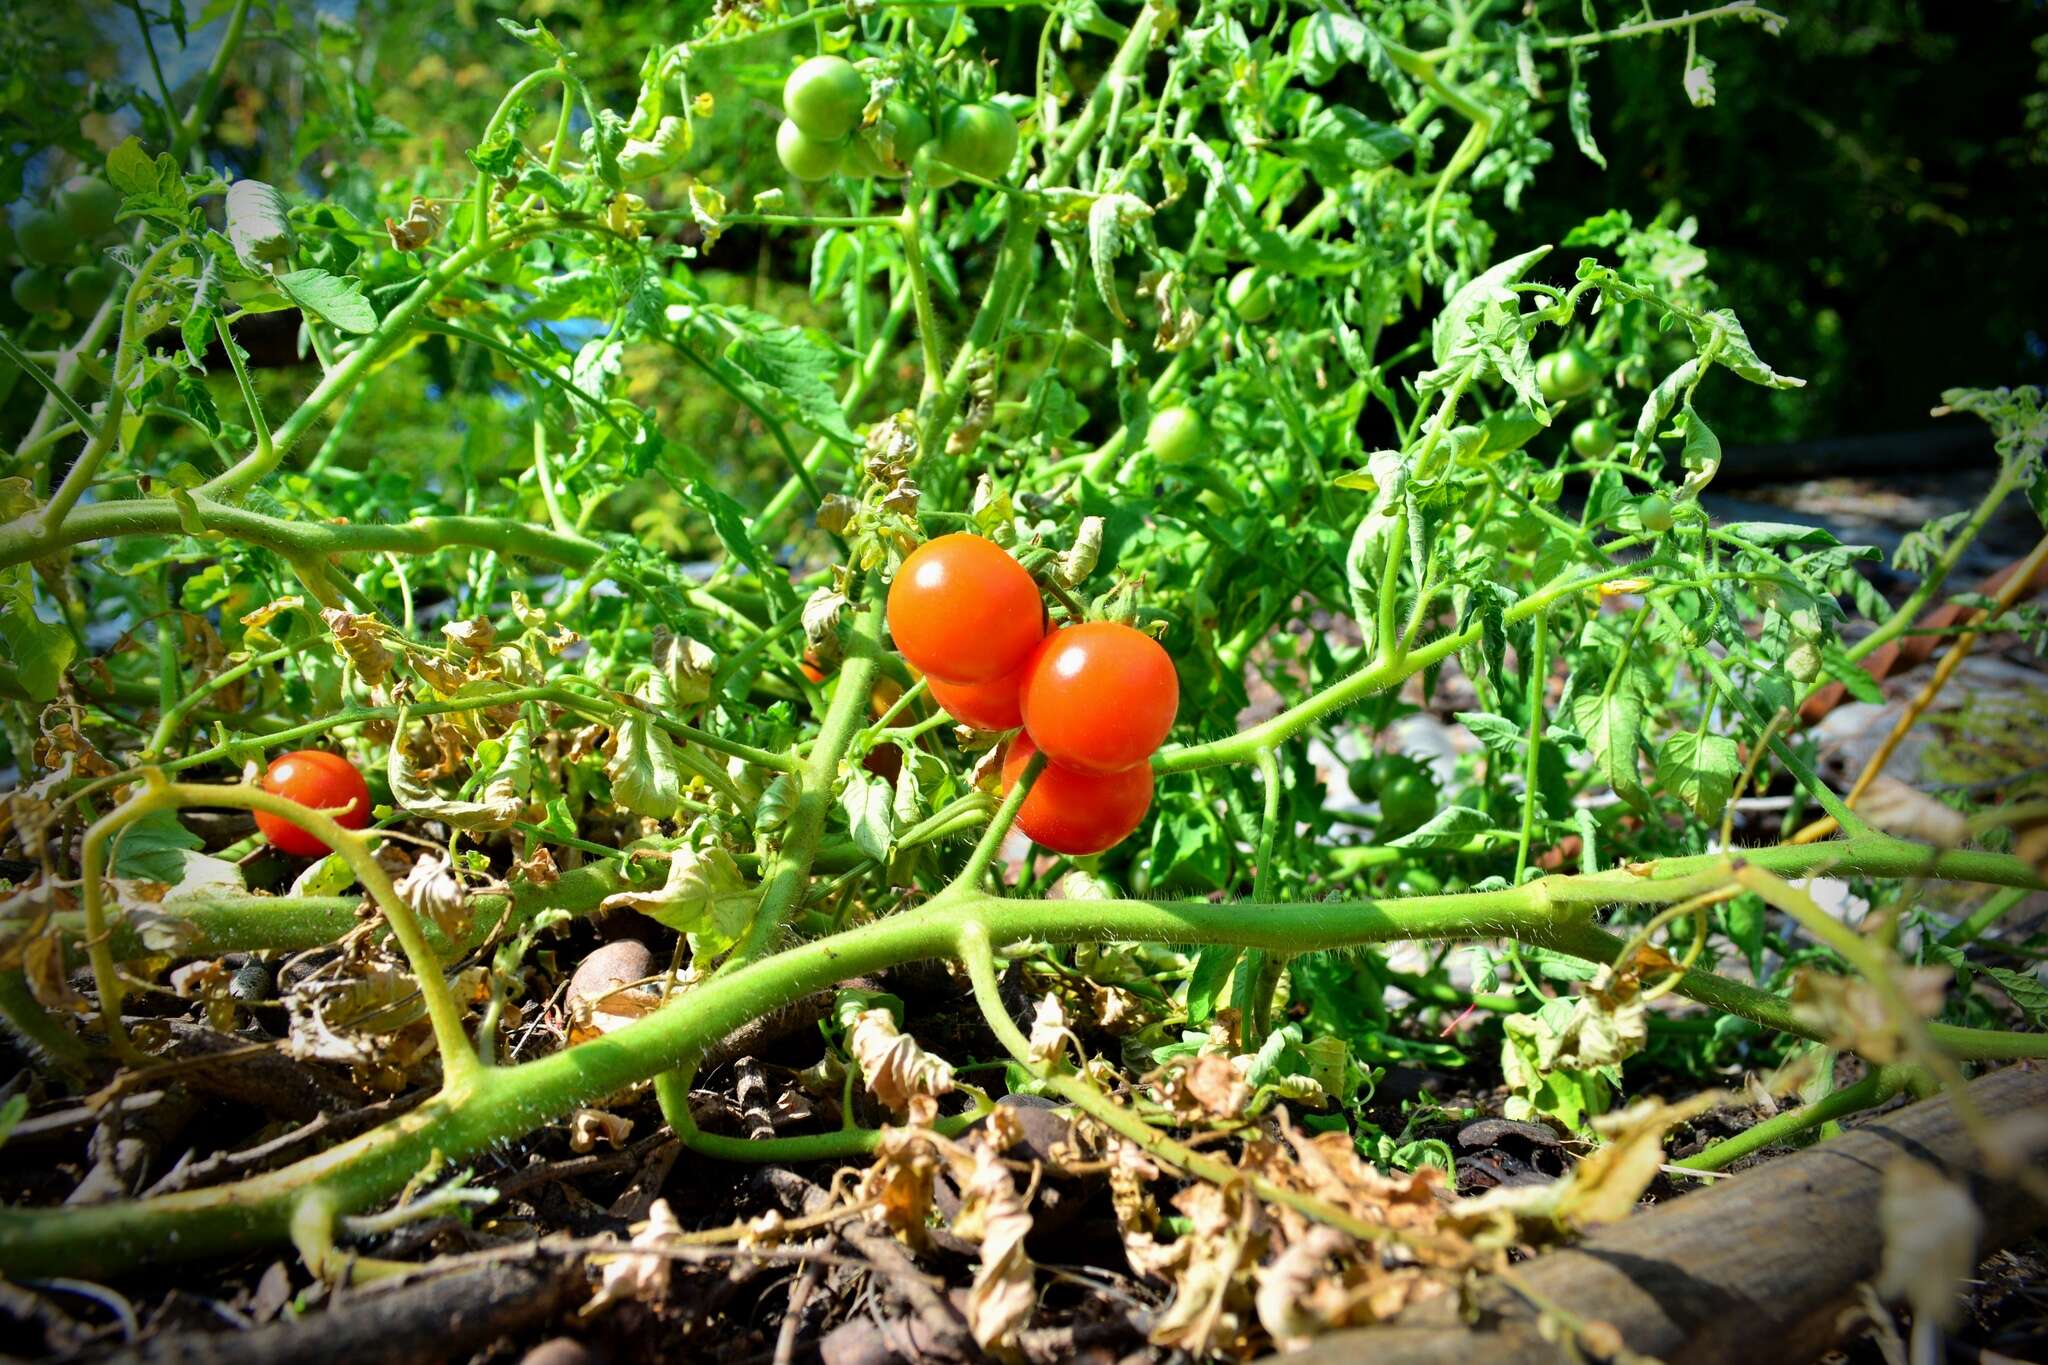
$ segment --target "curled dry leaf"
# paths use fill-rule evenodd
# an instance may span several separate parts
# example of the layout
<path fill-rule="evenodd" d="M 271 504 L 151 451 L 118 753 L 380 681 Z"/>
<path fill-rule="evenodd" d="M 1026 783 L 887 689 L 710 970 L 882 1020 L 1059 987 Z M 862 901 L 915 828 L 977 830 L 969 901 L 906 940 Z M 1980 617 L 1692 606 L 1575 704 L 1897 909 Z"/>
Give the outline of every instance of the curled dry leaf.
<path fill-rule="evenodd" d="M 600 1143 L 615 1148 L 622 1147 L 630 1136 L 634 1126 L 633 1120 L 600 1109 L 580 1108 L 572 1114 L 570 1122 L 570 1145 L 573 1152 L 584 1153 L 591 1151 Z"/>
<path fill-rule="evenodd" d="M 1018 1332 L 1029 1323 L 1036 1306 L 1035 1267 L 1023 1246 L 1034 1220 L 1010 1172 L 998 1155 L 1018 1138 L 1013 1118 L 1005 1122 L 1008 1111 L 998 1108 L 967 1149 L 954 1148 L 950 1158 L 954 1175 L 961 1188 L 962 1203 L 951 1224 L 954 1234 L 980 1244 L 979 1260 L 967 1301 L 967 1321 L 977 1343 L 987 1350 L 1006 1351 L 1015 1346 Z"/>
<path fill-rule="evenodd" d="M 1245 1185 L 1193 1184 L 1176 1195 L 1173 1203 L 1192 1224 L 1176 1243 L 1185 1249 L 1172 1300 L 1156 1321 L 1150 1338 L 1155 1345 L 1184 1350 L 1200 1358 L 1220 1352 L 1243 1356 L 1249 1349 L 1248 1329 L 1253 1310 L 1250 1275 L 1263 1239 L 1255 1236 L 1264 1224 L 1255 1201 L 1248 1199 Z"/>
<path fill-rule="evenodd" d="M 1797 1019 L 1823 1034 L 1829 1046 L 1852 1051 L 1879 1065 L 1899 1059 L 1905 1047 L 1901 1028 L 1907 1021 L 1893 1017 L 1880 993 L 1867 981 L 1806 968 L 1796 975 L 1789 1003 Z M 1920 1018 L 1930 1017 L 1941 1009 L 1952 973 L 1947 966 L 1909 967 L 1894 963 L 1891 972 L 1907 1002 Z"/>
<path fill-rule="evenodd" d="M 466 890 L 454 875 L 449 860 L 437 853 L 429 853 L 418 859 L 396 885 L 397 894 L 416 914 L 434 924 L 451 939 L 460 937 L 467 928 L 469 918 Z"/>
<path fill-rule="evenodd" d="M 1183 1122 L 1239 1118 L 1252 1094 L 1251 1088 L 1229 1058 L 1215 1053 L 1203 1053 L 1189 1058 L 1167 1072 L 1162 1087 L 1162 1099 Z"/>
<path fill-rule="evenodd" d="M 670 1246 L 684 1232 L 665 1199 L 657 1199 L 650 1208 L 648 1220 L 634 1228 L 629 1246 L 640 1250 L 640 1254 L 627 1250 L 603 1260 L 599 1290 L 582 1312 L 587 1318 L 611 1304 L 629 1299 L 653 1305 L 666 1298 L 670 1282 L 672 1261 L 666 1255 L 650 1254 Z"/>
<path fill-rule="evenodd" d="M 1328 1275 L 1327 1262 L 1351 1248 L 1351 1239 L 1335 1229 L 1318 1225 L 1288 1246 L 1272 1261 L 1256 1271 L 1255 1308 L 1260 1322 L 1282 1350 L 1297 1349 L 1341 1320 L 1341 1306 L 1335 1315 L 1326 1301 L 1332 1288 L 1341 1289 L 1341 1282 Z"/>
<path fill-rule="evenodd" d="M 905 1113 L 913 1096 L 939 1096 L 953 1090 L 953 1070 L 949 1062 L 922 1049 L 910 1035 L 900 1032 L 889 1009 L 879 1008 L 860 1012 L 848 1033 L 848 1048 L 859 1065 L 868 1089 L 894 1112 Z"/>
<path fill-rule="evenodd" d="M 864 1214 L 865 1221 L 886 1227 L 912 1246 L 923 1245 L 934 1200 L 933 1183 L 943 1164 L 933 1135 L 922 1125 L 914 1123 L 901 1127 L 884 1127 L 878 1140 L 873 1162 L 861 1178 L 857 1194 L 862 1203 L 869 1205 Z"/>
<path fill-rule="evenodd" d="M 1055 994 L 1048 992 L 1037 1004 L 1028 1040 L 1030 1054 L 1034 1061 L 1045 1064 L 1061 1055 L 1067 1042 L 1073 1039 L 1066 1014 Z"/>
<path fill-rule="evenodd" d="M 1449 1221 L 1484 1244 L 1550 1240 L 1559 1233 L 1627 1218 L 1664 1163 L 1663 1139 L 1675 1126 L 1729 1101 L 1727 1091 L 1704 1091 L 1672 1105 L 1651 1097 L 1593 1120 L 1594 1128 L 1605 1140 L 1561 1179 L 1546 1185 L 1502 1186 L 1476 1198 L 1459 1201 L 1450 1206 Z"/>
<path fill-rule="evenodd" d="M 384 225 L 393 247 L 400 252 L 418 252 L 431 243 L 441 228 L 445 215 L 444 208 L 424 197 L 416 195 L 412 198 L 403 219 L 395 220 L 387 216 L 384 220 Z"/>
<path fill-rule="evenodd" d="M 1966 1189 L 1929 1164 L 1901 1156 L 1885 1168 L 1880 1199 L 1879 1220 L 1884 1240 L 1884 1256 L 1875 1287 L 1882 1298 L 1906 1301 L 1915 1317 L 1953 1327 L 1963 1306 L 1958 1290 L 1975 1268 L 1983 1219 Z"/>

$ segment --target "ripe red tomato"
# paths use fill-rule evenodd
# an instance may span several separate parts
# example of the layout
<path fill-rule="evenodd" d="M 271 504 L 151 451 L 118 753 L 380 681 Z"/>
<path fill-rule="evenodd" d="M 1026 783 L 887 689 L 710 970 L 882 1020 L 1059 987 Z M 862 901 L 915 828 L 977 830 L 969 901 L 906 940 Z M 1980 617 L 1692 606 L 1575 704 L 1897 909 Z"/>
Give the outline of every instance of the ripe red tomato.
<path fill-rule="evenodd" d="M 827 676 L 824 667 L 815 652 L 807 649 L 802 654 L 799 661 L 800 670 L 812 684 L 822 684 Z"/>
<path fill-rule="evenodd" d="M 1112 622 L 1090 622 L 1063 628 L 1050 637 L 1032 659 L 1021 694 L 1023 722 L 1035 742 L 1055 762 L 1086 773 L 1113 774 L 1145 763 L 1169 733 L 1177 710 L 1178 682 L 1171 659 L 1158 643 L 1132 627 Z"/>
<path fill-rule="evenodd" d="M 994 542 L 968 533 L 953 533 L 929 542 L 908 556 L 890 587 L 887 606 L 888 624 L 896 647 L 910 663 L 933 679 L 954 683 L 985 683 L 1018 670 L 1043 638 L 1045 616 L 1037 585 L 1017 561 Z"/>
<path fill-rule="evenodd" d="M 323 811 L 345 828 L 360 829 L 368 825 L 371 812 L 370 792 L 361 774 L 345 758 L 327 751 L 304 750 L 283 754 L 269 765 L 262 784 L 265 790 L 307 807 Z M 323 856 L 331 851 L 329 845 L 288 820 L 260 810 L 255 819 L 266 840 L 281 852 L 307 858 Z"/>
<path fill-rule="evenodd" d="M 976 730 L 998 732 L 1018 728 L 1022 723 L 1020 691 L 1026 666 L 987 683 L 948 683 L 934 677 L 926 678 L 927 687 L 934 700 L 957 721 Z"/>
<path fill-rule="evenodd" d="M 1140 764 L 1121 772 L 1104 775 L 1084 774 L 1055 762 L 1047 762 L 1019 810 L 1016 825 L 1037 844 L 1060 854 L 1079 856 L 1102 852 L 1128 837 L 1144 819 L 1152 799 L 1154 782 L 1150 764 Z M 1009 792 L 1037 750 L 1028 733 L 1013 737 L 1002 768 L 1002 792 Z"/>

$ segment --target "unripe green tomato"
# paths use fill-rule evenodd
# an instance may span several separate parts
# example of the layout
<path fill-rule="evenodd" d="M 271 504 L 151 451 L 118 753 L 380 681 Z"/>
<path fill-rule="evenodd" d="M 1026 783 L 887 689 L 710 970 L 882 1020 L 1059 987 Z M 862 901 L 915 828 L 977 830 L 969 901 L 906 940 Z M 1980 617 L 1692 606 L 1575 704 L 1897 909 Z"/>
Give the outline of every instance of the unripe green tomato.
<path fill-rule="evenodd" d="M 80 175 L 67 180 L 56 193 L 54 204 L 57 214 L 78 239 L 88 241 L 102 236 L 111 231 L 122 202 L 122 195 L 104 180 L 96 176 Z"/>
<path fill-rule="evenodd" d="M 111 290 L 113 279 L 111 271 L 105 266 L 96 263 L 75 267 L 64 276 L 65 306 L 71 313 L 82 317 L 96 312 Z"/>
<path fill-rule="evenodd" d="M 16 272 L 10 284 L 10 294 L 16 304 L 28 312 L 37 313 L 54 311 L 61 302 L 62 290 L 59 278 L 54 271 L 42 267 L 30 266 Z"/>
<path fill-rule="evenodd" d="M 1273 313 L 1274 301 L 1270 283 L 1255 267 L 1246 267 L 1235 275 L 1227 288 L 1226 297 L 1231 308 L 1243 321 L 1254 324 L 1264 320 Z"/>
<path fill-rule="evenodd" d="M 939 158 L 938 143 L 929 143 L 913 155 L 912 162 L 913 175 L 933 190 L 943 189 L 957 182 L 960 177 Z"/>
<path fill-rule="evenodd" d="M 1578 423 L 1570 434 L 1570 446 L 1579 456 L 1589 459 L 1601 459 L 1612 453 L 1618 443 L 1616 435 L 1609 423 L 1600 419 L 1589 418 Z"/>
<path fill-rule="evenodd" d="M 958 105 L 946 111 L 942 119 L 937 143 L 939 159 L 960 170 L 985 180 L 996 181 L 1006 176 L 1017 149 L 1018 137 L 1015 121 L 1006 111 L 995 105 L 978 103 Z"/>
<path fill-rule="evenodd" d="M 784 86 L 783 103 L 787 117 L 798 129 L 816 141 L 830 143 L 845 137 L 857 125 L 868 98 L 867 84 L 850 62 L 839 56 L 823 55 L 806 60 L 791 73 Z"/>
<path fill-rule="evenodd" d="M 1353 797 L 1361 802 L 1372 800 L 1377 790 L 1373 759 L 1362 758 L 1349 765 L 1346 777 L 1347 785 Z"/>
<path fill-rule="evenodd" d="M 1574 344 L 1542 357 L 1537 364 L 1537 379 L 1539 388 L 1548 401 L 1569 400 L 1590 391 L 1600 380 L 1598 365 L 1584 348 Z"/>
<path fill-rule="evenodd" d="M 1400 774 L 1379 788 L 1378 797 L 1381 810 L 1379 833 L 1387 839 L 1398 838 L 1419 828 L 1435 815 L 1437 808 L 1437 792 L 1427 777 L 1419 771 Z"/>
<path fill-rule="evenodd" d="M 776 142 L 778 157 L 787 171 L 799 181 L 813 182 L 825 179 L 840 167 L 842 156 L 841 148 L 830 143 L 813 139 L 793 122 L 785 120 L 778 128 Z"/>
<path fill-rule="evenodd" d="M 881 157 L 864 135 L 857 134 L 845 146 L 841 152 L 839 170 L 844 175 L 865 179 L 871 179 L 886 174 Z"/>
<path fill-rule="evenodd" d="M 1661 533 L 1672 529 L 1674 522 L 1672 503 L 1661 494 L 1650 494 L 1641 499 L 1637 508 L 1639 521 L 1645 530 Z"/>
<path fill-rule="evenodd" d="M 1153 413 L 1147 428 L 1146 443 L 1161 463 L 1172 465 L 1185 463 L 1199 453 L 1203 442 L 1203 423 L 1194 409 L 1184 404 L 1176 404 Z"/>
<path fill-rule="evenodd" d="M 845 157 L 848 173 L 899 178 L 908 174 L 919 151 L 932 139 L 931 122 L 921 110 L 904 100 L 890 99 L 885 103 L 882 120 L 872 127 L 857 134 Z M 866 166 L 870 161 L 875 169 L 854 169 Z"/>
<path fill-rule="evenodd" d="M 22 255 L 29 263 L 39 265 L 56 265 L 70 256 L 77 240 L 54 212 L 44 208 L 30 208 L 16 223 L 17 244 Z"/>

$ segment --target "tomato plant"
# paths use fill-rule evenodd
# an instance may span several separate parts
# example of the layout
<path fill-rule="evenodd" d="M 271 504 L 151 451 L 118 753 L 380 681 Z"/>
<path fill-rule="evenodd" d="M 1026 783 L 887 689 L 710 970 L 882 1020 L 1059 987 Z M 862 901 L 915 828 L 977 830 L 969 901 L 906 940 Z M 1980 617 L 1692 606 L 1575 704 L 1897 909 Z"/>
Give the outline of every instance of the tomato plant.
<path fill-rule="evenodd" d="M 313 1275 L 339 1284 L 430 1246 L 393 1229 L 486 1198 L 464 1175 L 526 1171 L 612 1106 L 691 1152 L 672 1178 L 702 1182 L 713 1161 L 870 1165 L 857 1218 L 923 1243 L 934 1175 L 947 1161 L 986 1251 L 967 1336 L 1001 1356 L 1062 1299 L 1038 1293 L 991 1112 L 999 1088 L 1043 1094 L 1084 1118 L 1089 1172 L 1112 1171 L 1134 1276 L 1173 1279 L 1154 1343 L 1196 1358 L 1293 1343 L 1364 1310 L 1284 1279 L 1451 1294 L 1494 1267 L 1471 1227 L 1534 1244 L 1577 1226 L 1554 1208 L 1451 1205 L 1433 1187 L 1455 1163 L 1434 1107 L 1373 1100 L 1385 1069 L 1457 1070 L 1506 1115 L 1633 1155 L 1572 1166 L 1608 1207 L 1633 1208 L 1682 1115 L 1643 1096 L 1675 1079 L 1863 1072 L 1763 1130 L 1795 1137 L 1985 1061 L 2048 1056 L 2029 947 L 1992 962 L 1979 941 L 2039 876 L 2038 761 L 1943 784 L 1904 830 L 1873 823 L 1869 777 L 1837 782 L 1800 717 L 1835 683 L 1869 701 L 1888 644 L 2048 639 L 2018 586 L 1951 597 L 1985 528 L 2042 508 L 2043 395 L 2029 388 L 1933 392 L 1947 423 L 1988 426 L 1991 486 L 1885 556 L 1802 521 L 1719 516 L 1730 399 L 1804 400 L 1741 320 L 1796 310 L 1727 283 L 1717 223 L 1552 193 L 1563 163 L 1605 168 L 1600 70 L 1713 97 L 1711 48 L 1766 42 L 1785 21 L 1747 2 L 1602 23 L 1611 6 L 1141 4 L 503 7 L 498 26 L 428 23 L 432 61 L 337 14 L 226 0 L 187 30 L 181 6 L 120 9 L 142 49 L 191 42 L 193 58 L 136 82 L 51 82 L 46 118 L 16 97 L 0 170 L 20 192 L 0 247 L 0 759 L 20 776 L 1 813 L 0 1019 L 22 1044 L 41 1145 L 104 1131 L 64 1098 L 183 1087 L 191 1035 L 415 1104 L 338 1142 L 256 1121 L 214 1138 L 160 1195 L 38 1176 L 0 1216 L 0 1274 L 79 1281 L 290 1242 Z M 801 1103 L 705 1103 L 735 1037 L 805 1055 Z M 647 972 L 565 1009 L 572 960 L 630 936 Z M 1974 764 L 2032 725 L 1968 711 L 1942 721 Z M 938 959 L 963 967 L 978 1016 L 963 1022 L 955 987 L 873 982 Z M 1868 909 L 1848 925 L 1797 883 L 1824 875 Z M 1762 135 L 1726 107 L 1686 128 L 1703 141 Z M 1714 1169 L 1764 1145 L 1744 1134 L 1679 1160 Z M 33 72 L 43 27 L 23 22 L 3 53 Z M 1399 1227 L 1352 1204 L 1401 1181 Z M 227 989 L 253 962 L 277 1000 Z"/>

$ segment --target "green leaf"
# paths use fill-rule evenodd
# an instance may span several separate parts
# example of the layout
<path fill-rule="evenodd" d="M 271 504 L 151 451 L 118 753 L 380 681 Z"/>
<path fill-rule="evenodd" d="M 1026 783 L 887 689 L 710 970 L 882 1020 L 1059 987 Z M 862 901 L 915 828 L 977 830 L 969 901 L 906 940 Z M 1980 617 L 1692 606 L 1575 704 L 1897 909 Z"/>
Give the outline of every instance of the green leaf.
<path fill-rule="evenodd" d="M 1203 947 L 1198 954 L 1195 966 L 1188 980 L 1185 998 L 1189 1022 L 1198 1026 L 1204 1024 L 1213 1016 L 1216 1003 L 1241 955 L 1241 947 L 1227 944 L 1211 944 Z"/>
<path fill-rule="evenodd" d="M 1568 49 L 1570 81 L 1566 104 L 1569 126 L 1576 144 L 1582 154 L 1604 170 L 1609 163 L 1596 144 L 1591 125 L 1591 100 L 1582 77 L 1582 64 L 1587 58 L 1582 57 L 1577 48 Z M 1574 245 L 1569 237 L 1564 245 Z"/>
<path fill-rule="evenodd" d="M 184 827 L 173 811 L 155 811 L 132 822 L 118 835 L 111 862 L 111 875 L 117 878 L 175 884 L 183 877 L 187 852 L 202 848 L 202 839 Z"/>
<path fill-rule="evenodd" d="M 1523 278 L 1530 267 L 1547 255 L 1552 248 L 1542 246 L 1500 262 L 1466 283 L 1453 294 L 1433 324 L 1432 347 L 1435 364 L 1440 369 L 1447 367 L 1456 357 L 1470 350 L 1475 326 L 1489 306 L 1519 314 L 1519 299 L 1509 284 Z"/>
<path fill-rule="evenodd" d="M 1420 828 L 1390 842 L 1391 847 L 1419 850 L 1457 848 L 1466 845 L 1473 835 L 1497 827 L 1484 812 L 1460 805 L 1451 805 L 1440 810 Z"/>
<path fill-rule="evenodd" d="M 1329 187 L 1346 183 L 1359 171 L 1378 170 L 1412 151 L 1413 139 L 1401 129 L 1371 119 L 1356 110 L 1339 104 L 1319 108 L 1302 121 L 1299 135 L 1270 143 L 1272 150 L 1305 162 L 1318 181 Z"/>
<path fill-rule="evenodd" d="M 356 281 L 335 276 L 324 269 L 309 268 L 290 272 L 279 277 L 278 283 L 301 308 L 312 313 L 340 331 L 360 335 L 371 333 L 377 325 L 376 314 Z"/>
<path fill-rule="evenodd" d="M 758 892 L 747 883 L 728 851 L 716 845 L 701 850 L 685 845 L 672 851 L 664 885 L 657 890 L 620 892 L 607 897 L 599 904 L 602 909 L 631 908 L 690 938 L 694 962 L 700 964 L 721 955 L 743 937 L 758 906 Z"/>
<path fill-rule="evenodd" d="M 763 315 L 754 315 L 759 322 L 730 343 L 724 355 L 734 366 L 764 386 L 769 397 L 789 407 L 804 426 L 840 444 L 853 447 L 861 444 L 848 425 L 833 383 L 839 367 L 833 352 L 797 328 L 775 325 Z M 728 321 L 735 320 L 744 310 L 725 310 Z"/>
<path fill-rule="evenodd" d="M 64 673 L 76 655 L 77 641 L 65 627 L 44 622 L 36 612 L 31 572 L 24 564 L 0 570 L 0 642 L 24 692 L 33 702 L 46 703 L 56 698 Z"/>
<path fill-rule="evenodd" d="M 1599 763 L 1600 771 L 1616 794 L 1637 810 L 1648 813 L 1650 803 L 1640 781 L 1637 759 L 1637 746 L 1644 715 L 1642 703 L 1626 679 L 1604 692 L 1580 694 L 1572 698 L 1569 712 L 1575 729 Z"/>
<path fill-rule="evenodd" d="M 664 820 L 674 817 L 680 801 L 683 782 L 678 756 L 671 736 L 646 716 L 631 711 L 616 724 L 604 764 L 615 802 L 636 814 Z"/>
<path fill-rule="evenodd" d="M 1662 788 L 1676 796 L 1701 819 L 1710 823 L 1720 819 L 1742 767 L 1739 749 L 1733 738 L 1682 731 L 1669 737 L 1659 749 L 1656 767 L 1657 780 Z"/>
<path fill-rule="evenodd" d="M 849 771 L 847 783 L 840 795 L 840 805 L 847 815 L 853 842 L 862 852 L 878 861 L 886 860 L 893 847 L 895 833 L 894 806 L 894 788 L 891 784 L 858 768 Z"/>

